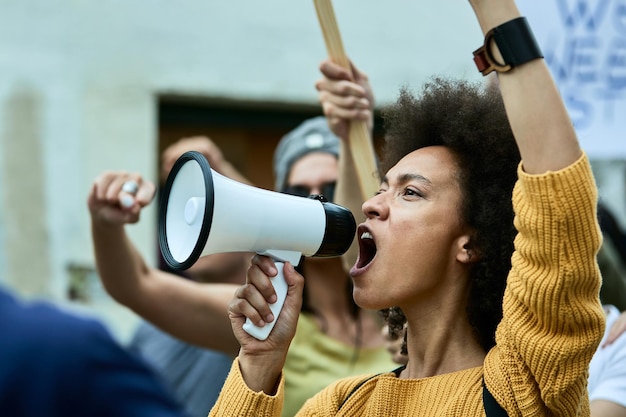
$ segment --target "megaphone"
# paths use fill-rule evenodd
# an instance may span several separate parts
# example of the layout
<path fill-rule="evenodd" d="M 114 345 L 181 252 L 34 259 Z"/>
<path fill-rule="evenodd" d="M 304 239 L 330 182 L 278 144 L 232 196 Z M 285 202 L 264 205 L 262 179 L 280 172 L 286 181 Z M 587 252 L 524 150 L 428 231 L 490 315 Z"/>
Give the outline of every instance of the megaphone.
<path fill-rule="evenodd" d="M 286 297 L 287 287 L 283 274 L 283 264 L 288 261 L 297 267 L 302 256 L 327 257 L 340 256 L 348 250 L 355 235 L 356 225 L 354 217 L 347 208 L 325 201 L 323 197 L 309 198 L 289 195 L 250 186 L 230 179 L 212 170 L 206 158 L 200 152 L 190 151 L 180 156 L 169 173 L 162 195 L 159 216 L 158 240 L 161 252 L 166 263 L 174 270 L 185 270 L 194 264 L 201 256 L 226 252 L 256 252 L 274 258 L 279 273 L 272 281 L 278 300 L 270 306 L 276 320 L 259 328 L 248 319 L 242 328 L 258 340 L 265 340 L 275 324 Z"/>

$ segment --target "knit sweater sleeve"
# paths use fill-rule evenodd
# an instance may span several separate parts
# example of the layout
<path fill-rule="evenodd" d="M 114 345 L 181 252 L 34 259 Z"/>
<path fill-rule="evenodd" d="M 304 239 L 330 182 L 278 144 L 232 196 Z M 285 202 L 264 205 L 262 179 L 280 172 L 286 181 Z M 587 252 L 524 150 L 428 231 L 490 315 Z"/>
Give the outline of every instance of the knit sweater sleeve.
<path fill-rule="evenodd" d="M 528 175 L 519 168 L 519 179 L 513 193 L 516 230 L 515 249 L 503 301 L 503 318 L 496 331 L 496 347 L 489 352 L 485 361 L 485 384 L 511 416 L 576 416 L 589 415 L 587 388 L 588 365 L 602 337 L 604 326 L 604 316 L 599 299 L 600 275 L 596 260 L 601 238 L 596 216 L 597 192 L 587 157 L 583 155 L 579 160 L 562 170 L 541 175 Z"/>
<path fill-rule="evenodd" d="M 275 395 L 268 395 L 263 392 L 256 392 L 249 389 L 241 375 L 238 358 L 233 361 L 231 369 L 220 394 L 215 404 L 209 413 L 209 417 L 280 417 L 284 398 L 284 377 L 281 376 L 277 391 Z"/>
<path fill-rule="evenodd" d="M 276 394 L 272 396 L 261 392 L 254 392 L 248 388 L 240 372 L 238 359 L 236 357 L 217 401 L 210 412 L 209 417 L 280 417 L 284 399 L 284 376 L 281 377 Z M 341 406 L 343 401 L 355 387 L 360 386 L 363 382 L 368 382 L 373 375 L 367 375 L 340 379 L 331 384 L 314 397 L 308 400 L 297 414 L 297 417 L 326 417 L 334 416 Z"/>

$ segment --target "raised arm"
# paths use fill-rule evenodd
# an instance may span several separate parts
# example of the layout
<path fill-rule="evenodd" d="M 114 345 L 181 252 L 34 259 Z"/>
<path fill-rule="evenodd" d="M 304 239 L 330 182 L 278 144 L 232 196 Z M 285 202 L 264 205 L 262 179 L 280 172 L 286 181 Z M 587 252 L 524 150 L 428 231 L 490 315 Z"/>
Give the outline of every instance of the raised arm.
<path fill-rule="evenodd" d="M 168 273 L 149 266 L 127 235 L 125 225 L 137 222 L 142 209 L 152 201 L 155 189 L 152 183 L 143 179 L 140 175 L 121 172 L 105 172 L 95 180 L 88 198 L 88 204 L 91 215 L 92 233 L 97 270 L 105 288 L 114 299 L 172 335 L 192 344 L 223 351 L 234 356 L 239 348 L 233 335 L 227 313 L 228 301 L 232 298 L 237 284 L 203 284 Z M 139 186 L 135 195 L 121 190 L 126 181 L 134 181 Z"/>
<path fill-rule="evenodd" d="M 100 278 L 109 294 L 117 301 L 126 306 L 148 321 L 174 336 L 189 343 L 235 355 L 239 346 L 233 335 L 227 313 L 228 302 L 233 296 L 235 289 L 244 281 L 251 254 L 245 253 L 216 254 L 201 258 L 185 273 L 192 279 L 185 279 L 149 266 L 127 235 L 124 225 L 138 222 L 141 210 L 154 199 L 155 186 L 137 174 L 130 174 L 122 172 L 105 172 L 95 180 L 88 199 L 92 222 L 92 233 L 96 262 Z M 224 156 L 218 146 L 205 135 L 179 139 L 163 151 L 161 161 L 161 179 L 165 181 L 173 165 L 184 152 L 194 150 L 203 154 L 215 171 L 241 182 L 251 184 Z M 123 184 L 130 180 L 135 181 L 139 188 L 133 194 L 122 191 Z"/>
<path fill-rule="evenodd" d="M 507 114 L 522 157 L 524 171 L 530 174 L 537 174 L 561 169 L 571 164 L 582 155 L 572 123 L 544 59 L 535 59 L 515 67 L 511 71 L 498 73 L 499 83 Z M 484 34 L 492 29 L 521 16 L 514 0 L 470 0 L 471 4 Z M 492 48 L 496 60 L 502 63 L 502 58 L 493 41 L 488 47 Z"/>
<path fill-rule="evenodd" d="M 588 161 L 583 157 L 574 128 L 561 97 L 532 34 L 513 0 L 469 0 L 487 40 L 486 55 L 476 55 L 480 67 L 481 58 L 492 58 L 498 65 L 511 64 L 511 68 L 500 67 L 497 74 L 506 114 L 522 158 L 522 171 L 513 193 L 516 230 L 515 249 L 503 299 L 503 318 L 496 333 L 497 349 L 490 351 L 485 361 L 485 383 L 500 403 L 515 408 L 529 400 L 528 391 L 520 384 L 504 382 L 513 380 L 513 375 L 526 375 L 522 379 L 532 380 L 538 390 L 534 400 L 542 415 L 589 415 L 587 380 L 589 363 L 602 335 L 604 318 L 599 301 L 600 276 L 595 256 L 600 246 L 600 237 L 596 214 L 597 192 Z M 513 405 L 508 398 L 516 398 Z"/>
<path fill-rule="evenodd" d="M 349 144 L 350 121 L 355 120 L 365 120 L 369 129 L 370 137 L 373 129 L 374 96 L 367 75 L 352 65 L 352 72 L 348 71 L 341 66 L 329 60 L 324 60 L 319 67 L 323 76 L 316 84 L 319 99 L 331 130 L 341 139 L 339 165 L 339 174 L 334 202 L 349 209 L 354 215 L 358 223 L 365 220 L 361 207 L 364 200 L 360 188 L 358 174 Z M 358 244 L 356 238 L 349 250 L 341 257 L 347 270 L 356 262 L 358 254 Z"/>

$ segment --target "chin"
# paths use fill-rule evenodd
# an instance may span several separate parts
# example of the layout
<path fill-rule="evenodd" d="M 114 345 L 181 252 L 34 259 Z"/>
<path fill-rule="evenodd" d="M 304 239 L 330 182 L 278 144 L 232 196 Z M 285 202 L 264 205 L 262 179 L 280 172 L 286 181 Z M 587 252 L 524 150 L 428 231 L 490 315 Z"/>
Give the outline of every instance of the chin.
<path fill-rule="evenodd" d="M 370 310 L 378 310 L 387 308 L 391 307 L 384 302 L 386 300 L 381 300 L 380 297 L 373 297 L 366 294 L 362 291 L 360 291 L 355 287 L 353 293 L 353 297 L 355 302 L 360 308 Z"/>

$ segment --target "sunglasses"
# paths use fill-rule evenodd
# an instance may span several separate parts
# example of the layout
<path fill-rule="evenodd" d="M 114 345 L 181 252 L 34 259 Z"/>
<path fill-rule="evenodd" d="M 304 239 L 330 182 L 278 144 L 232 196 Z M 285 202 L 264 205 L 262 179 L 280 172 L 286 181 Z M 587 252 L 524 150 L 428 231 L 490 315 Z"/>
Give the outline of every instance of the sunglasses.
<path fill-rule="evenodd" d="M 304 185 L 288 185 L 283 189 L 283 193 L 303 197 L 307 197 L 311 195 L 312 187 Z M 322 192 L 320 194 L 324 196 L 327 200 L 331 202 L 334 200 L 334 196 L 336 184 L 336 182 L 329 182 L 320 185 L 319 188 Z"/>

